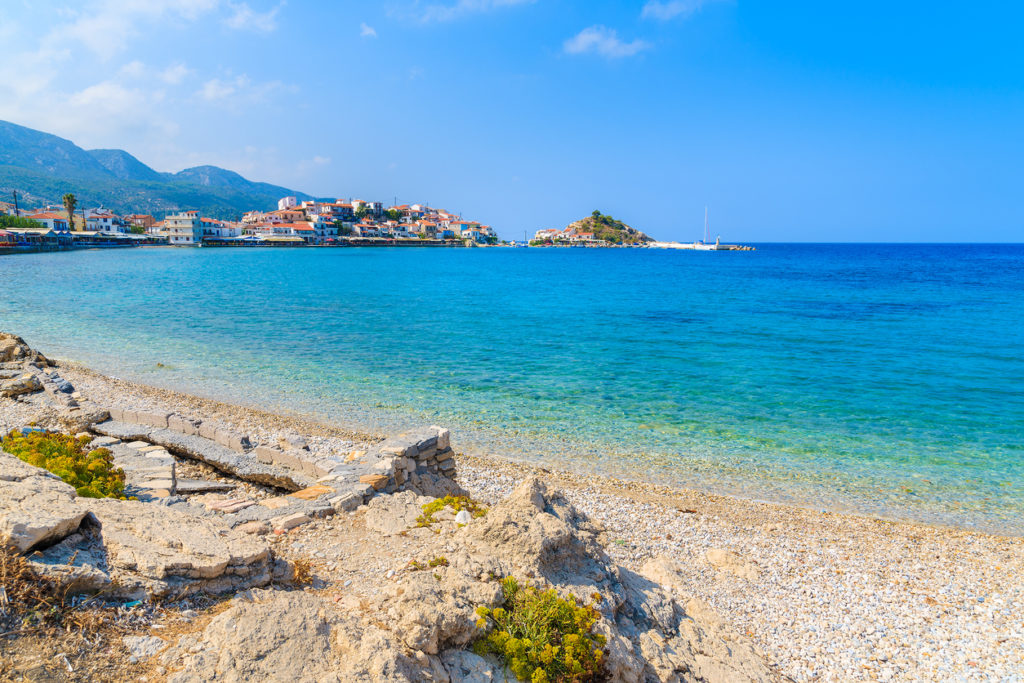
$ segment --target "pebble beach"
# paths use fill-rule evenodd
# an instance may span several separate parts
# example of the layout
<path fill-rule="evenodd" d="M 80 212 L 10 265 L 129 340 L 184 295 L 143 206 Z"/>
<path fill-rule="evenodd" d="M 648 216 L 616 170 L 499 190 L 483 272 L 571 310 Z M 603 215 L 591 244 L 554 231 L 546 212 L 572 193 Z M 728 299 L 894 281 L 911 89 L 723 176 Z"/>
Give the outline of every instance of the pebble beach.
<path fill-rule="evenodd" d="M 767 503 L 605 477 L 586 476 L 511 461 L 498 455 L 483 457 L 458 454 L 458 481 L 477 499 L 492 504 L 504 498 L 518 482 L 534 475 L 565 492 L 573 504 L 604 526 L 607 551 L 616 562 L 634 568 L 655 557 L 666 556 L 690 568 L 678 590 L 707 601 L 732 627 L 752 638 L 783 673 L 798 681 L 895 680 L 905 681 L 1024 680 L 1024 540 L 945 527 L 910 524 Z M 305 434 L 313 452 L 343 451 L 379 441 L 382 435 L 360 434 L 296 416 L 283 416 L 133 383 L 93 372 L 85 367 L 63 363 L 60 372 L 83 392 L 117 406 L 199 412 L 264 439 L 295 432 Z M 15 401 L 0 401 L 0 428 L 21 426 L 29 411 Z M 458 434 L 452 443 L 458 452 Z"/>

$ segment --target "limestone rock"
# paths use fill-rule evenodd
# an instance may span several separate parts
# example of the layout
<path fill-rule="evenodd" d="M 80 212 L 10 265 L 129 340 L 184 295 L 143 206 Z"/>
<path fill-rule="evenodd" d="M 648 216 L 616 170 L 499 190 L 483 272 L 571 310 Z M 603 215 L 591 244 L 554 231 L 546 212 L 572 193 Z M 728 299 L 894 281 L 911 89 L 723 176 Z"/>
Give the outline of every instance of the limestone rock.
<path fill-rule="evenodd" d="M 265 585 L 270 581 L 271 554 L 268 545 L 259 538 L 234 530 L 218 520 L 197 516 L 176 509 L 138 502 L 107 499 L 79 499 L 79 505 L 91 512 L 100 525 L 30 557 L 37 571 L 65 582 L 76 583 L 77 590 L 86 591 L 98 584 L 109 584 L 109 595 L 135 599 L 151 596 L 180 595 L 201 591 L 218 593 Z"/>
<path fill-rule="evenodd" d="M 398 534 L 416 526 L 418 517 L 423 513 L 422 506 L 433 500 L 427 497 L 417 496 L 413 491 L 404 491 L 387 496 L 379 496 L 370 500 L 366 507 L 366 515 L 364 520 L 367 528 L 387 535 Z"/>
<path fill-rule="evenodd" d="M 11 397 L 11 398 L 42 390 L 43 386 L 39 379 L 34 374 L 26 373 L 16 377 L 0 382 L 0 396 Z"/>
<path fill-rule="evenodd" d="M 368 484 L 378 491 L 383 490 L 387 485 L 390 477 L 380 474 L 367 474 L 359 477 L 359 481 L 362 483 Z"/>
<path fill-rule="evenodd" d="M 744 559 L 739 555 L 732 551 L 721 549 L 711 549 L 706 552 L 705 557 L 709 564 L 718 569 L 748 580 L 756 580 L 759 575 L 759 568 L 754 564 Z"/>
<path fill-rule="evenodd" d="M 463 650 L 449 650 L 441 655 L 441 660 L 451 680 L 463 683 L 517 683 L 517 679 L 502 666 L 496 664 L 472 652 Z"/>
<path fill-rule="evenodd" d="M 12 546 L 23 553 L 40 546 L 56 543 L 79 528 L 88 510 L 80 506 L 74 489 L 46 470 L 32 466 L 7 453 L 0 452 L 0 544 L 5 547 Z"/>
<path fill-rule="evenodd" d="M 167 645 L 166 641 L 158 637 L 152 636 L 124 636 L 122 641 L 126 648 L 130 653 L 134 661 L 136 661 L 154 656 Z"/>
<path fill-rule="evenodd" d="M 320 598 L 300 592 L 253 591 L 251 597 L 236 598 L 232 607 L 215 617 L 201 633 L 185 637 L 161 656 L 161 662 L 172 670 L 168 677 L 169 683 L 180 683 L 217 680 L 227 683 L 244 681 L 273 680 L 300 683 L 341 683 L 344 679 L 337 672 L 337 659 L 332 650 L 332 627 L 340 620 Z"/>
<path fill-rule="evenodd" d="M 23 339 L 12 334 L 0 332 L 0 362 L 31 362 L 43 367 L 53 365 L 46 357 L 30 348 Z"/>

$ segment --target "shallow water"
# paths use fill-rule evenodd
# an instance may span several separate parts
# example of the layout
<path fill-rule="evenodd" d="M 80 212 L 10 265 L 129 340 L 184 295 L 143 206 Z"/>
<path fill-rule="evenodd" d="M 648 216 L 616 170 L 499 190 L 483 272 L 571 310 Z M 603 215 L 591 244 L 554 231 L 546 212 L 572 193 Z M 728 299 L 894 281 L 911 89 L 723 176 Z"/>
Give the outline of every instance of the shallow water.
<path fill-rule="evenodd" d="M 607 473 L 774 500 L 1024 534 L 1024 246 L 760 245 L 758 251 L 727 253 L 638 250 L 275 249 L 115 250 L 0 257 L 0 329 L 14 331 L 50 355 L 75 359 L 107 373 L 202 395 L 322 417 L 364 430 L 385 431 L 423 422 L 452 425 L 461 447 Z"/>

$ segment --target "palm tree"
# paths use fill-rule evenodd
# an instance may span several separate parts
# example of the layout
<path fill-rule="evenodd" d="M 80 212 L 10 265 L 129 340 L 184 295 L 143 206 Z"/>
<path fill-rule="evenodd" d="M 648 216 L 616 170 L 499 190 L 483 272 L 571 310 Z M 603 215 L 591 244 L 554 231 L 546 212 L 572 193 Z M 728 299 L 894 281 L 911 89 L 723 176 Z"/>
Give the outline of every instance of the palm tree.
<path fill-rule="evenodd" d="M 74 214 L 77 202 L 75 195 L 71 193 L 68 193 L 62 196 L 63 203 L 68 217 L 68 230 L 74 230 Z"/>

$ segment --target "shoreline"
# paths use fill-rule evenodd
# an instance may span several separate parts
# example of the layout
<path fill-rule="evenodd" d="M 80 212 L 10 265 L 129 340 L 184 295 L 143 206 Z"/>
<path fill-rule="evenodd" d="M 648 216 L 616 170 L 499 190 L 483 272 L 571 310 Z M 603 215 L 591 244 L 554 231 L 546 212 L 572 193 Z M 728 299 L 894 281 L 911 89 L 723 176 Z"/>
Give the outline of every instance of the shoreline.
<path fill-rule="evenodd" d="M 944 526 L 884 520 L 602 476 L 591 476 L 494 457 L 458 454 L 458 482 L 476 498 L 491 504 L 506 497 L 515 484 L 533 475 L 564 491 L 571 502 L 605 528 L 607 553 L 620 564 L 634 569 L 653 557 L 666 556 L 693 567 L 681 589 L 708 602 L 731 626 L 752 638 L 782 672 L 796 680 L 937 680 L 1010 677 L 1024 670 L 1024 627 L 1018 616 L 1024 612 L 1024 539 Z M 365 434 L 295 415 L 288 416 L 115 378 L 74 362 L 58 361 L 62 374 L 85 393 L 112 405 L 149 406 L 200 413 L 266 439 L 294 431 L 309 435 L 310 448 L 327 451 L 380 441 L 380 436 Z M 734 561 L 722 564 L 711 561 L 709 550 L 735 552 Z M 457 432 L 452 445 L 460 449 Z"/>
<path fill-rule="evenodd" d="M 484 430 L 470 437 L 470 447 L 459 454 L 485 461 L 513 464 L 525 471 L 560 472 L 568 476 L 609 481 L 626 490 L 646 487 L 656 495 L 669 496 L 674 492 L 686 492 L 746 505 L 775 507 L 785 510 L 803 510 L 815 515 L 823 514 L 844 516 L 887 523 L 960 531 L 1010 539 L 1024 539 L 1024 532 L 1008 528 L 996 528 L 997 520 L 986 517 L 981 522 L 962 515 L 959 522 L 950 515 L 911 506 L 888 508 L 869 498 L 849 499 L 826 495 L 824 480 L 811 487 L 788 489 L 778 482 L 774 487 L 756 488 L 757 478 L 718 478 L 705 488 L 692 481 L 705 474 L 695 469 L 689 477 L 677 475 L 674 480 L 659 482 L 648 479 L 623 467 L 599 471 L 582 457 L 551 463 L 519 453 L 503 453 L 489 441 L 528 438 L 534 450 L 545 448 L 535 437 L 506 437 Z M 325 429 L 354 441 L 368 443 L 384 440 L 389 432 L 416 421 L 414 416 L 388 414 L 378 432 L 352 421 L 343 426 L 332 424 L 332 417 L 278 407 L 262 408 L 236 397 L 219 398 L 194 394 L 189 387 L 167 388 L 106 374 L 80 361 L 56 358 L 60 365 L 92 376 L 100 377 L 166 397 L 188 397 L 189 401 L 206 402 L 201 411 L 239 411 L 260 415 L 270 423 L 283 420 L 303 425 L 302 429 Z M 459 434 L 461 425 L 446 424 Z M 461 444 L 465 447 L 466 435 L 462 433 Z M 579 466 L 580 472 L 569 469 L 574 465 Z M 818 491 L 823 498 L 814 500 Z"/>

